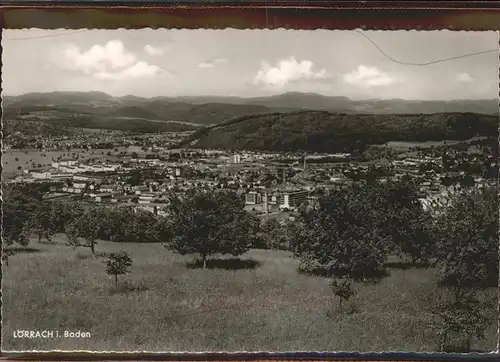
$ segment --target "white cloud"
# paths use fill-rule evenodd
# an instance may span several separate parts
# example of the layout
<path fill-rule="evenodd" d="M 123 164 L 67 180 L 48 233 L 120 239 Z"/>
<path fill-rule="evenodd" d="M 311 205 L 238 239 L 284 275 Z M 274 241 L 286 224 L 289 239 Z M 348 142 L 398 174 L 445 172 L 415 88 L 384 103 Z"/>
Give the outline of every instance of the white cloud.
<path fill-rule="evenodd" d="M 396 79 L 390 76 L 386 73 L 382 71 L 375 67 L 371 67 L 363 65 L 359 65 L 357 69 L 347 74 L 345 74 L 343 78 L 345 82 L 363 87 L 368 87 L 387 86 L 395 83 Z"/>
<path fill-rule="evenodd" d="M 78 47 L 71 45 L 66 48 L 64 53 L 69 65 L 73 67 L 76 70 L 81 70 L 87 73 L 90 73 L 94 71 L 104 71 L 107 69 L 117 69 L 126 67 L 132 65 L 137 60 L 135 55 L 126 51 L 123 43 L 118 40 L 111 40 L 103 46 L 99 45 L 94 45 L 87 52 L 82 52 Z"/>
<path fill-rule="evenodd" d="M 140 61 L 129 67 L 119 72 L 107 72 L 105 71 L 96 73 L 95 75 L 97 78 L 113 80 L 121 80 L 132 79 L 155 76 L 161 72 L 161 68 L 155 65 L 151 65 L 144 61 Z"/>
<path fill-rule="evenodd" d="M 209 61 L 200 62 L 197 66 L 199 67 L 197 68 L 212 68 L 219 64 L 225 64 L 229 61 L 225 58 L 216 58 L 216 59 Z"/>
<path fill-rule="evenodd" d="M 213 68 L 214 66 L 214 64 L 209 62 L 202 62 L 198 64 L 198 68 Z"/>
<path fill-rule="evenodd" d="M 325 68 L 317 71 L 313 70 L 314 65 L 312 61 L 308 60 L 303 60 L 299 62 L 293 57 L 289 57 L 291 58 L 280 60 L 274 68 L 267 63 L 263 61 L 261 69 L 255 77 L 253 81 L 257 84 L 262 84 L 270 86 L 277 86 L 281 87 L 291 82 L 294 82 L 302 80 L 323 79 L 327 77 Z"/>
<path fill-rule="evenodd" d="M 474 80 L 470 74 L 466 73 L 461 73 L 456 76 L 456 79 L 461 82 L 473 82 Z"/>
<path fill-rule="evenodd" d="M 146 45 L 144 48 L 144 49 L 149 55 L 154 56 L 158 56 L 164 54 L 164 50 L 163 49 L 154 47 L 150 45 Z"/>
<path fill-rule="evenodd" d="M 66 69 L 83 72 L 88 75 L 101 79 L 114 80 L 122 80 L 154 76 L 163 70 L 159 67 L 138 59 L 136 55 L 126 50 L 124 44 L 119 40 L 113 40 L 108 42 L 104 46 L 98 45 L 94 45 L 88 51 L 83 51 L 75 45 L 70 45 L 65 48 L 63 52 L 63 59 L 57 59 L 59 65 Z M 154 51 L 159 51 L 151 47 Z"/>

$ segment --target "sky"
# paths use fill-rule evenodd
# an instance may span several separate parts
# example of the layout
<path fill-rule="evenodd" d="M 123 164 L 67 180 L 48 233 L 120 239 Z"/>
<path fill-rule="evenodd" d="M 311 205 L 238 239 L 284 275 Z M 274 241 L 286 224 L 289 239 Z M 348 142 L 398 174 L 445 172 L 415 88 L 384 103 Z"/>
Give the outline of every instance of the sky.
<path fill-rule="evenodd" d="M 261 30 L 211 29 L 185 30 L 181 29 L 103 30 L 57 30 L 25 29 L 21 30 L 4 30 L 2 35 L 3 89 L 6 96 L 34 92 L 65 91 L 101 91 L 116 96 L 133 95 L 142 97 L 212 95 L 251 97 L 293 92 L 306 92 L 357 99 L 389 99 L 396 98 L 414 100 L 487 99 L 498 98 L 498 85 L 499 53 L 493 52 L 424 66 L 404 65 L 397 62 L 424 63 L 499 48 L 498 32 L 408 31 L 359 31 L 371 39 L 381 50 L 361 34 L 354 31 L 306 30 Z"/>

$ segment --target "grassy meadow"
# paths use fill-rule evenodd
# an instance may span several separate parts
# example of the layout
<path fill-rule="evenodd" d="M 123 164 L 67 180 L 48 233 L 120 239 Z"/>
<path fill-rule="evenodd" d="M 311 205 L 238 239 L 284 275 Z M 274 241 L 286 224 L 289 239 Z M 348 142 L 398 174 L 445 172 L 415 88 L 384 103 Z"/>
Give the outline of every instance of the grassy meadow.
<path fill-rule="evenodd" d="M 31 252 L 17 253 L 9 258 L 9 266 L 3 265 L 3 349 L 8 350 L 182 351 L 376 351 L 436 351 L 438 340 L 430 327 L 433 318 L 430 311 L 436 287 L 437 273 L 434 269 L 409 269 L 394 263 L 389 276 L 376 283 L 355 285 L 357 293 L 341 310 L 330 288 L 328 278 L 302 274 L 297 271 L 298 264 L 287 251 L 251 250 L 240 258 L 243 262 L 220 259 L 215 267 L 204 270 L 190 265 L 194 257 L 177 255 L 158 244 L 144 244 L 101 242 L 97 246 L 97 252 L 129 251 L 133 260 L 130 274 L 120 277 L 117 289 L 112 278 L 105 273 L 104 258 L 93 256 L 88 248 L 73 249 L 64 245 L 66 236 L 57 236 L 51 244 L 31 243 Z M 91 337 L 86 339 L 15 339 L 13 333 L 18 329 L 91 332 Z M 492 321 L 485 340 L 474 343 L 473 348 L 485 351 L 494 350 L 497 338 L 496 310 L 491 309 Z M 494 288 L 486 292 L 492 297 L 498 291 Z"/>

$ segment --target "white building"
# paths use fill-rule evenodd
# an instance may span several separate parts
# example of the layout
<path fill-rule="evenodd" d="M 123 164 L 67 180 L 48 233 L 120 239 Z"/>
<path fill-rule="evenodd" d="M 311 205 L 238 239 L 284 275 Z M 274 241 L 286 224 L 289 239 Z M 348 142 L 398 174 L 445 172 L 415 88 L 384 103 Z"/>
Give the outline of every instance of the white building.
<path fill-rule="evenodd" d="M 50 179 L 51 177 L 51 172 L 45 171 L 32 171 L 30 172 L 29 173 L 30 177 L 34 178 L 35 179 Z"/>

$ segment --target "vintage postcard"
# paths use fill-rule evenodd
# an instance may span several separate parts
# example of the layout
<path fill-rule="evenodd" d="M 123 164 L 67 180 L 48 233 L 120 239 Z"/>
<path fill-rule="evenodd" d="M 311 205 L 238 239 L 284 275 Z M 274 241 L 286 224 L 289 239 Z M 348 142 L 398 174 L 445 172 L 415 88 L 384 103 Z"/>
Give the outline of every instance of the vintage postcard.
<path fill-rule="evenodd" d="M 2 348 L 6 351 L 282 352 L 307 351 L 344 352 L 492 352 L 498 342 L 498 150 L 499 38 L 497 32 L 236 29 L 48 30 L 3 30 L 2 249 Z"/>

